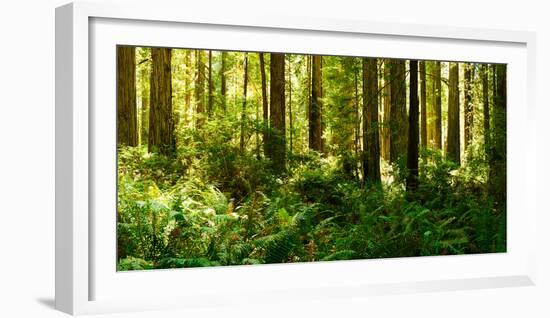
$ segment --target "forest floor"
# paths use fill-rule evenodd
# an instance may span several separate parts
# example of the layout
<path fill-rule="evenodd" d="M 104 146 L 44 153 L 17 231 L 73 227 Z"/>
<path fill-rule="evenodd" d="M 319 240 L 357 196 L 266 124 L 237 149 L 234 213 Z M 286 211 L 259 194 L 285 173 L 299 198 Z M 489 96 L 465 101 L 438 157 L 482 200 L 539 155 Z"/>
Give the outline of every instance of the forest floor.
<path fill-rule="evenodd" d="M 404 190 L 403 165 L 382 163 L 383 184 L 363 184 L 358 171 L 344 172 L 341 155 L 321 156 L 315 152 L 288 155 L 286 172 L 278 176 L 271 169 L 269 160 L 250 153 L 240 154 L 238 147 L 227 141 L 223 133 L 211 138 L 202 138 L 185 131 L 180 139 L 188 141 L 171 159 L 148 151 L 145 147 L 120 147 L 118 167 L 118 270 L 138 270 L 142 269 L 321 261 L 435 255 L 502 252 L 506 251 L 506 206 L 497 204 L 487 190 L 487 165 L 474 160 L 460 167 L 443 159 L 438 151 L 424 151 L 421 155 L 419 187 L 413 194 Z"/>

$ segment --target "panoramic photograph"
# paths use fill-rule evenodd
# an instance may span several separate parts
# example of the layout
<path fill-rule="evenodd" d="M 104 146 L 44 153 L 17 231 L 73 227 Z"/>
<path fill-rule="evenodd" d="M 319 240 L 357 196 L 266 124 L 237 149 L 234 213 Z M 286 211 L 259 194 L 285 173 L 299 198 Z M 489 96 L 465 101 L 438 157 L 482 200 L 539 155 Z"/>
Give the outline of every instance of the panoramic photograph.
<path fill-rule="evenodd" d="M 494 253 L 506 252 L 506 149 L 507 69 L 505 64 L 302 54 L 151 47 L 117 46 L 117 150 L 117 257 L 117 271 L 240 265 L 247 265 Z"/>

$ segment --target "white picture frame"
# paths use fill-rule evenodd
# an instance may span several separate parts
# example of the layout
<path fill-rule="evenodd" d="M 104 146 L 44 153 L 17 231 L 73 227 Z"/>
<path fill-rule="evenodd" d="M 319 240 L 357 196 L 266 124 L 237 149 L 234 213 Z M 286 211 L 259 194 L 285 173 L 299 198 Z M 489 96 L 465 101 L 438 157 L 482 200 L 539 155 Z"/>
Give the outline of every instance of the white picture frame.
<path fill-rule="evenodd" d="M 536 184 L 535 139 L 535 34 L 528 32 L 487 30 L 392 23 L 320 19 L 299 19 L 282 16 L 214 15 L 186 11 L 183 7 L 119 6 L 115 4 L 72 3 L 56 9 L 56 300 L 56 309 L 72 314 L 78 314 L 208 305 L 216 298 L 216 303 L 230 304 L 245 301 L 286 301 L 290 299 L 316 299 L 355 296 L 532 285 L 535 281 L 535 224 L 536 214 L 535 195 L 522 189 Z M 275 265 L 121 273 L 114 272 L 111 245 L 114 251 L 114 215 L 93 213 L 103 204 L 108 208 L 116 209 L 111 170 L 116 148 L 113 135 L 115 112 L 107 106 L 93 107 L 98 103 L 114 105 L 114 48 L 115 44 L 231 49 L 368 56 L 509 63 L 509 104 L 519 105 L 508 113 L 508 190 L 509 249 L 505 254 L 428 257 Z M 165 288 L 164 293 L 155 288 L 174 280 L 186 282 L 184 291 Z M 183 40 L 174 41 L 174 34 L 180 34 L 183 27 L 190 35 Z M 408 50 L 393 53 L 406 43 Z M 106 129 L 100 134 L 97 128 L 99 124 Z M 377 49 L 364 51 L 367 44 Z M 345 47 L 335 50 L 335 42 Z M 145 290 L 135 294 L 139 286 Z M 104 236 L 94 235 L 99 230 Z"/>

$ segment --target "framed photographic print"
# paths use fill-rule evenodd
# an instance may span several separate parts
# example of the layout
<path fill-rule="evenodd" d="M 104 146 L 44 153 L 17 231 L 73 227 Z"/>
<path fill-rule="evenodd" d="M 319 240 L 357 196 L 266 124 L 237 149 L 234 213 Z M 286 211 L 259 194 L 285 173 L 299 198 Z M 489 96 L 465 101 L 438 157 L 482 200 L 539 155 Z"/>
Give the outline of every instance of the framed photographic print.
<path fill-rule="evenodd" d="M 534 219 L 536 215 L 534 194 L 526 189 L 535 185 L 534 102 L 534 35 L 530 33 L 355 21 L 301 20 L 280 16 L 202 16 L 176 8 L 132 7 L 78 3 L 56 9 L 56 308 L 74 314 L 200 305 L 227 304 L 269 297 L 278 301 L 397 293 L 531 285 L 534 280 Z"/>

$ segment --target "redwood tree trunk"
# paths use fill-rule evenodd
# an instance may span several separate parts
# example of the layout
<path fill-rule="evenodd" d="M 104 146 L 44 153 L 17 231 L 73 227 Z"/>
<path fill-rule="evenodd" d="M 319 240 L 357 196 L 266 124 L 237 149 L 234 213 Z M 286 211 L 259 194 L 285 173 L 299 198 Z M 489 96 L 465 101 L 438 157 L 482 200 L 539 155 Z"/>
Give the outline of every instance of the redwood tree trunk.
<path fill-rule="evenodd" d="M 227 105 L 226 98 L 226 74 L 225 76 L 226 68 L 226 56 L 227 54 L 224 50 L 221 55 L 221 68 L 220 72 L 221 82 L 220 93 L 221 97 L 222 109 L 225 115 L 226 111 L 226 103 Z"/>
<path fill-rule="evenodd" d="M 150 102 L 149 135 L 149 142 L 148 147 L 149 151 L 157 151 L 162 154 L 170 156 L 174 154 L 175 148 L 174 124 L 172 112 L 172 98 L 171 75 L 171 50 L 164 48 L 152 48 L 152 67 L 150 85 Z"/>
<path fill-rule="evenodd" d="M 390 83 L 391 79 L 390 68 L 390 63 L 391 63 L 389 59 L 384 60 L 383 80 L 384 78 L 383 97 L 383 123 L 381 126 L 381 148 L 382 156 L 385 160 L 389 162 L 391 157 L 390 158 L 391 141 L 390 143 L 391 135 L 390 123 L 391 119 L 391 96 Z"/>
<path fill-rule="evenodd" d="M 267 91 L 266 76 L 265 68 L 264 53 L 259 53 L 260 66 L 261 80 L 262 103 L 263 119 L 263 126 L 264 156 L 269 156 L 268 142 L 269 128 L 269 111 Z"/>
<path fill-rule="evenodd" d="M 433 111 L 435 116 L 434 127 L 434 147 L 439 150 L 442 150 L 442 102 L 441 74 L 441 62 L 437 61 L 439 62 L 435 62 L 434 69 L 434 73 L 433 77 L 434 83 Z"/>
<path fill-rule="evenodd" d="M 245 132 L 246 110 L 247 95 L 248 77 L 248 53 L 244 53 L 244 67 L 243 90 L 243 97 L 241 113 L 240 147 L 240 150 L 242 154 L 244 152 Z"/>
<path fill-rule="evenodd" d="M 118 144 L 122 144 L 130 146 L 138 146 L 138 129 L 136 95 L 136 76 L 135 47 L 117 46 L 117 136 Z"/>
<path fill-rule="evenodd" d="M 485 150 L 485 154 L 487 161 L 489 158 L 489 147 L 491 143 L 490 132 L 490 120 L 489 97 L 489 91 L 488 70 L 488 66 L 483 63 L 481 72 L 482 84 L 483 106 L 483 127 Z"/>
<path fill-rule="evenodd" d="M 472 127 L 473 129 L 474 112 L 472 100 L 472 89 L 471 85 L 472 81 L 472 67 L 469 63 L 465 63 L 464 66 L 464 121 L 464 151 L 466 154 L 467 149 L 471 142 L 472 137 L 471 133 Z"/>
<path fill-rule="evenodd" d="M 447 144 L 446 151 L 448 159 L 460 165 L 460 137 L 459 92 L 458 82 L 459 80 L 459 70 L 458 63 L 452 62 L 451 61 L 449 69 L 449 84 L 448 107 L 448 117 L 447 140 Z"/>
<path fill-rule="evenodd" d="M 379 140 L 378 117 L 378 74 L 377 59 L 366 58 L 362 60 L 363 74 L 363 138 L 364 152 L 367 152 L 363 156 L 363 173 L 365 181 L 376 183 L 380 183 L 380 151 Z"/>
<path fill-rule="evenodd" d="M 316 55 L 312 57 L 312 77 L 311 104 L 309 108 L 309 149 L 321 152 L 322 150 L 322 126 L 321 115 L 322 103 L 321 99 L 322 97 L 321 74 L 321 64 L 322 56 Z"/>
<path fill-rule="evenodd" d="M 406 189 L 412 191 L 418 188 L 418 166 L 419 144 L 419 111 L 418 88 L 418 61 L 414 60 L 410 60 L 410 82 L 409 99 L 410 103 L 409 116 L 409 132 L 407 152 L 407 163 L 408 173 L 406 181 Z"/>
<path fill-rule="evenodd" d="M 494 65 L 495 77 L 494 89 L 495 93 L 494 99 L 493 118 L 493 132 L 491 146 L 489 182 L 489 188 L 498 205 L 506 205 L 506 192 L 507 188 L 506 183 L 506 120 L 507 94 L 507 90 L 506 65 L 501 65 Z"/>
<path fill-rule="evenodd" d="M 390 158 L 392 163 L 397 162 L 401 157 L 406 156 L 407 146 L 408 126 L 406 102 L 406 68 L 404 60 L 392 60 L 390 68 L 390 97 L 391 107 L 390 111 L 391 115 L 390 122 L 391 135 L 390 142 Z"/>
<path fill-rule="evenodd" d="M 288 55 L 288 98 L 289 120 L 289 151 L 292 156 L 293 148 L 293 123 L 292 102 L 292 74 L 291 55 Z"/>
<path fill-rule="evenodd" d="M 273 168 L 276 173 L 281 173 L 285 171 L 286 157 L 285 122 L 285 54 L 276 53 L 272 53 L 270 61 L 270 120 L 269 147 L 269 153 L 271 157 Z"/>
<path fill-rule="evenodd" d="M 202 60 L 202 52 L 199 50 L 196 51 L 197 75 L 195 91 L 196 109 L 197 116 L 196 123 L 196 127 L 200 128 L 204 122 L 205 105 L 204 104 L 204 70 L 205 66 Z"/>
<path fill-rule="evenodd" d="M 208 55 L 208 99 L 207 112 L 208 116 L 212 116 L 213 106 L 213 89 L 212 68 L 212 52 L 213 51 L 209 50 Z"/>
<path fill-rule="evenodd" d="M 426 62 L 422 61 L 423 62 L 419 62 L 420 86 L 420 104 L 421 102 L 420 109 L 421 107 L 420 114 L 421 121 L 420 126 L 421 137 L 420 139 L 422 148 L 426 148 L 428 144 L 427 121 L 428 123 L 427 116 L 427 112 L 426 89 Z"/>

